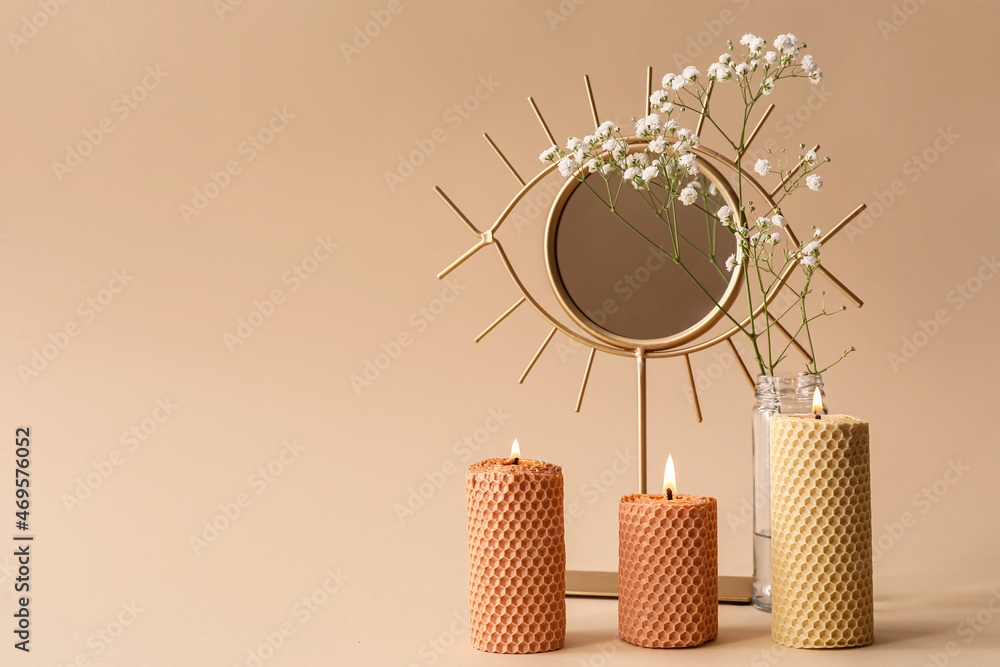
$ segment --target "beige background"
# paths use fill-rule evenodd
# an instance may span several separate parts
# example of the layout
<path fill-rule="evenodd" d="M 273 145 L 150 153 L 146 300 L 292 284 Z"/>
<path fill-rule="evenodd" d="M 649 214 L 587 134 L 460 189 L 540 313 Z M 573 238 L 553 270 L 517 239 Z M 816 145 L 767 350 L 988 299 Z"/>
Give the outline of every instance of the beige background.
<path fill-rule="evenodd" d="M 2 664 L 249 665 L 263 648 L 266 665 L 653 664 L 923 664 L 933 657 L 955 665 L 996 664 L 1000 647 L 995 414 L 998 376 L 995 190 L 998 164 L 995 5 L 985 2 L 638 2 L 342 2 L 247 0 L 100 3 L 10 0 L 0 14 L 8 46 L 0 48 L 1 312 L 3 423 L 12 447 L 15 426 L 29 424 L 33 435 L 32 654 L 0 647 Z M 544 322 L 524 308 L 477 346 L 471 339 L 517 297 L 495 257 L 482 252 L 442 284 L 433 276 L 468 247 L 472 237 L 431 192 L 439 183 L 478 225 L 490 223 L 517 187 L 479 135 L 488 130 L 523 174 L 533 174 L 546 142 L 524 98 L 534 95 L 558 138 L 590 128 L 581 76 L 591 74 L 601 115 L 624 121 L 641 110 L 646 64 L 660 77 L 693 60 L 702 70 L 746 30 L 769 37 L 789 30 L 806 41 L 826 74 L 822 87 L 794 81 L 772 96 L 778 108 L 758 144 L 820 143 L 833 159 L 821 194 L 797 197 L 794 214 L 806 224 L 830 225 L 862 200 L 872 213 L 824 250 L 829 267 L 867 301 L 824 326 L 818 336 L 828 356 L 851 344 L 859 351 L 826 377 L 832 406 L 872 421 L 878 603 L 876 647 L 845 653 L 791 653 L 769 643 L 767 616 L 748 608 L 723 608 L 719 640 L 703 648 L 664 655 L 617 641 L 614 602 L 571 600 L 567 649 L 550 655 L 508 659 L 473 653 L 461 622 L 467 610 L 462 471 L 471 459 L 504 454 L 517 436 L 526 454 L 564 465 L 568 503 L 580 507 L 566 534 L 570 568 L 609 569 L 616 565 L 616 500 L 635 486 L 632 365 L 599 356 L 582 413 L 571 411 L 587 353 L 554 343 L 522 387 L 515 381 L 546 332 Z M 682 490 L 719 498 L 721 572 L 747 575 L 751 569 L 749 411 L 753 398 L 732 359 L 714 350 L 694 356 L 706 422 L 694 422 L 681 361 L 650 365 L 650 468 L 674 453 Z M 536 208 L 504 231 L 535 280 L 543 215 Z M 351 380 L 400 336 L 409 342 L 371 384 L 355 389 Z M 280 301 L 241 344 L 226 340 L 275 289 Z M 432 136 L 440 142 L 405 179 L 390 186 L 385 177 Z M 13 557 L 0 557 L 4 618 L 13 612 Z M 374 18 L 392 18 L 356 54 L 343 51 Z M 441 482 L 410 516 L 398 512 L 428 479 Z M 81 143 L 87 155 L 70 171 L 53 165 Z M 0 494 L 13 533 L 12 482 Z M 305 281 L 290 272 L 298 265 L 314 270 Z M 180 207 L 207 204 L 196 216 Z"/>

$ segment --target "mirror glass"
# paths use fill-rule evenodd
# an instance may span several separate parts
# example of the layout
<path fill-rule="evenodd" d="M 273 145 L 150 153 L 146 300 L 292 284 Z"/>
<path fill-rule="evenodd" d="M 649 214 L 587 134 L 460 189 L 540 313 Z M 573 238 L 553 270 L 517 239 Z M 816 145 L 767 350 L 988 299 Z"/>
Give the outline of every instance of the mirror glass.
<path fill-rule="evenodd" d="M 634 339 L 657 339 L 680 333 L 700 322 L 714 307 L 713 303 L 682 269 L 619 219 L 586 185 L 579 185 L 569 196 L 561 213 L 555 240 L 556 261 L 569 297 L 592 322 L 611 333 Z M 685 206 L 676 201 L 678 232 L 688 240 L 679 239 L 685 264 L 718 302 L 727 290 L 731 274 L 724 269 L 726 260 L 735 250 L 735 239 L 716 219 L 694 205 Z M 672 251 L 673 245 L 668 227 L 651 209 L 644 195 L 627 183 L 621 188 L 616 207 L 623 217 L 662 248 Z M 715 212 L 725 202 L 719 194 L 709 195 L 707 178 L 700 175 L 701 186 L 710 201 L 700 198 L 699 203 L 709 211 Z M 607 187 L 601 175 L 591 174 L 586 182 L 606 198 Z M 714 263 L 699 252 L 714 256 Z"/>

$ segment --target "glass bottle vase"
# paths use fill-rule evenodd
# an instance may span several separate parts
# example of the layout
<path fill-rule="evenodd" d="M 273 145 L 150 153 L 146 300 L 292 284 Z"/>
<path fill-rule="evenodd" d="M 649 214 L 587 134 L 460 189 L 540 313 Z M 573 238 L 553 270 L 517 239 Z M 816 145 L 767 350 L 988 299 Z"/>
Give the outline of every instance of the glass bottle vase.
<path fill-rule="evenodd" d="M 822 375 L 797 373 L 795 374 L 757 375 L 755 391 L 756 403 L 752 413 L 752 435 L 754 478 L 753 546 L 754 550 L 752 604 L 762 611 L 771 612 L 771 566 L 770 477 L 769 432 L 770 418 L 776 414 L 811 414 L 814 390 L 819 387 L 824 396 Z"/>

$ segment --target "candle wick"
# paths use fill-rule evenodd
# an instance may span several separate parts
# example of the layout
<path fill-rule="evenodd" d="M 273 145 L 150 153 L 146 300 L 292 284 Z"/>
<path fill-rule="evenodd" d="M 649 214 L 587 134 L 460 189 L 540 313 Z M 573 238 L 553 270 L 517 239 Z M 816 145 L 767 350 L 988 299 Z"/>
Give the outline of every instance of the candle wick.
<path fill-rule="evenodd" d="M 512 463 L 514 465 L 519 465 L 519 457 L 514 457 Z"/>
<path fill-rule="evenodd" d="M 817 420 L 821 420 L 821 413 L 817 412 L 815 415 L 815 419 Z"/>
<path fill-rule="evenodd" d="M 667 499 L 669 500 L 673 500 L 673 494 L 674 496 L 672 489 L 668 488 L 666 490 Z"/>

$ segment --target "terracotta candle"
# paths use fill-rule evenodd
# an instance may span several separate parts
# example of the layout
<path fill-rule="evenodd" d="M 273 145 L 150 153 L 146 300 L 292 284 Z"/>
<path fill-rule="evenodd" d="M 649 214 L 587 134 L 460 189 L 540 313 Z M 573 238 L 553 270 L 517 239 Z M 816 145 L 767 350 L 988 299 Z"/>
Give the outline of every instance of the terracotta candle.
<path fill-rule="evenodd" d="M 777 643 L 794 648 L 830 648 L 860 646 L 874 642 L 869 439 L 869 423 L 852 416 L 777 415 L 770 422 L 772 557 L 772 638 Z"/>
<path fill-rule="evenodd" d="M 622 497 L 619 508 L 620 529 L 619 566 L 619 634 L 622 639 L 638 646 L 654 648 L 696 646 L 716 638 L 718 633 L 718 606 L 717 506 L 715 498 L 676 494 L 672 458 L 667 459 L 663 495 L 634 494 Z"/>
<path fill-rule="evenodd" d="M 470 569 L 470 627 L 472 643 L 477 650 L 498 653 L 536 653 L 562 648 L 565 640 L 566 617 L 565 594 L 565 553 L 562 474 L 560 466 L 540 461 L 520 459 L 515 439 L 511 459 L 488 459 L 470 466 L 467 479 L 467 514 Z"/>

